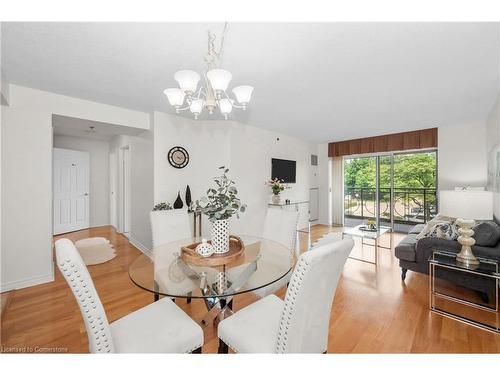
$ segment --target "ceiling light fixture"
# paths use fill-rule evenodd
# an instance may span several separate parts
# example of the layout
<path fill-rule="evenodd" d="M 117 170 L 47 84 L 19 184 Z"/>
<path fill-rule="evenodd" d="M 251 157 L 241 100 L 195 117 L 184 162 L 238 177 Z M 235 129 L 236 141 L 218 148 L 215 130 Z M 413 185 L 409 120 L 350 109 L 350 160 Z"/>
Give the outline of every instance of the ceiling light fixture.
<path fill-rule="evenodd" d="M 226 22 L 222 34 L 219 50 L 217 52 L 215 46 L 216 35 L 208 31 L 208 52 L 205 57 L 205 61 L 207 65 L 207 70 L 203 75 L 204 84 L 198 90 L 198 83 L 202 77 L 196 72 L 192 70 L 181 70 L 175 73 L 174 78 L 177 82 L 180 88 L 170 88 L 163 90 L 168 100 L 178 113 L 189 109 L 196 120 L 205 108 L 212 115 L 217 107 L 226 120 L 234 107 L 245 111 L 250 101 L 254 88 L 248 85 L 238 86 L 232 89 L 235 99 L 230 98 L 226 91 L 232 78 L 232 74 L 228 71 L 218 67 L 221 58 L 224 40 L 227 28 Z"/>

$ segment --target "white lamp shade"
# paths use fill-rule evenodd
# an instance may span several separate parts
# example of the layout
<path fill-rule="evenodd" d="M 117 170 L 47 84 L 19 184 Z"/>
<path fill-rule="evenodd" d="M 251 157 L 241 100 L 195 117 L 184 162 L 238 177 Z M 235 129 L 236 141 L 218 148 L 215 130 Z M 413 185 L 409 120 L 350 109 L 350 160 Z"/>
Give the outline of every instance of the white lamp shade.
<path fill-rule="evenodd" d="M 191 70 L 182 70 L 175 73 L 174 78 L 178 83 L 180 88 L 185 92 L 190 92 L 192 93 L 196 91 L 198 83 L 200 79 L 200 75 L 196 72 Z"/>
<path fill-rule="evenodd" d="M 489 220 L 493 219 L 493 193 L 490 191 L 468 190 L 457 191 L 453 190 L 443 190 L 439 192 L 439 212 L 444 215 L 456 218 L 480 220 Z"/>
<path fill-rule="evenodd" d="M 232 78 L 232 74 L 228 71 L 221 69 L 213 69 L 208 71 L 206 75 L 209 80 L 212 87 L 215 91 L 225 91 L 227 88 Z"/>
<path fill-rule="evenodd" d="M 221 114 L 227 114 L 231 113 L 232 109 L 232 104 L 230 100 L 225 98 L 220 100 L 219 101 L 219 107 Z"/>
<path fill-rule="evenodd" d="M 249 103 L 254 89 L 252 86 L 243 85 L 245 86 L 239 86 L 235 87 L 232 91 L 236 98 L 238 102 L 242 104 L 246 104 Z"/>
<path fill-rule="evenodd" d="M 204 101 L 201 99 L 196 99 L 195 101 L 194 99 L 190 105 L 190 111 L 194 114 L 200 114 L 202 111 L 204 105 Z"/>
<path fill-rule="evenodd" d="M 169 89 L 164 90 L 164 93 L 167 97 L 170 104 L 175 107 L 181 107 L 184 101 L 185 94 L 183 90 L 178 88 L 171 88 Z"/>

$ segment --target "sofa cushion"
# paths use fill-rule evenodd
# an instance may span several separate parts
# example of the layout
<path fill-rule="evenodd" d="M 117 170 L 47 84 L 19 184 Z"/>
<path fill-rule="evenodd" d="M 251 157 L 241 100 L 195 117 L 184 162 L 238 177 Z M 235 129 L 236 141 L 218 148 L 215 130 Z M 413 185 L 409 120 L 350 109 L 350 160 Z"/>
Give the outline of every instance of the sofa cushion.
<path fill-rule="evenodd" d="M 424 229 L 425 225 L 426 224 L 418 224 L 410 228 L 411 229 L 407 232 L 410 234 L 418 234 Z"/>
<path fill-rule="evenodd" d="M 455 241 L 459 238 L 458 227 L 453 223 L 439 223 L 434 225 L 426 236 L 427 237 L 441 238 L 443 239 Z"/>
<path fill-rule="evenodd" d="M 417 234 L 413 233 L 414 234 L 409 234 L 405 237 L 401 241 L 395 248 L 395 256 L 399 259 L 415 262 L 416 260 L 416 255 L 415 248 L 417 241 Z"/>
<path fill-rule="evenodd" d="M 495 247 L 500 239 L 500 226 L 492 221 L 484 221 L 473 228 L 474 232 L 475 232 L 474 237 L 476 241 L 476 245 L 479 246 L 491 247 Z"/>

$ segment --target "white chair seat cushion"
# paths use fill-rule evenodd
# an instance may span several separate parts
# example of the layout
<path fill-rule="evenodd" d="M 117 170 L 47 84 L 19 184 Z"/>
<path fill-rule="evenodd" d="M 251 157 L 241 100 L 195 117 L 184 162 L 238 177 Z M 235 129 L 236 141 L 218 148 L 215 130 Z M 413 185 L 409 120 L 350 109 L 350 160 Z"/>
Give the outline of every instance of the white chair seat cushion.
<path fill-rule="evenodd" d="M 110 324 L 111 332 L 116 352 L 127 353 L 189 353 L 203 345 L 203 332 L 200 326 L 194 321 L 180 308 L 168 298 L 163 298 L 156 302 L 142 308 Z"/>
<path fill-rule="evenodd" d="M 284 303 L 281 299 L 274 295 L 270 295 L 246 307 L 219 323 L 218 330 L 218 337 L 237 353 L 275 353 L 276 349 L 276 343 L 281 315 L 284 307 Z"/>

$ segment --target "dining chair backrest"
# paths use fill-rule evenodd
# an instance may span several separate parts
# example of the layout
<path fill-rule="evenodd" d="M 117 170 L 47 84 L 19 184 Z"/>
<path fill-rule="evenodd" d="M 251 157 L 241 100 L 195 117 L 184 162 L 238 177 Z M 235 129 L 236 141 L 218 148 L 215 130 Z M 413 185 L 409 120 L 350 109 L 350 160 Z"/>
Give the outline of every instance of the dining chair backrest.
<path fill-rule="evenodd" d="M 296 248 L 297 225 L 298 225 L 299 212 L 294 210 L 293 211 L 285 208 L 273 207 L 268 207 L 264 223 L 264 227 L 262 237 L 279 243 L 285 246 L 298 256 L 298 252 Z"/>
<path fill-rule="evenodd" d="M 340 241 L 326 244 L 311 251 L 306 252 L 301 255 L 294 269 L 285 298 L 285 302 L 280 322 L 276 346 L 276 353 L 321 353 L 327 350 L 330 317 L 332 304 L 338 282 L 347 258 L 354 245 L 353 239 L 346 239 Z"/>
<path fill-rule="evenodd" d="M 106 314 L 87 268 L 73 242 L 68 239 L 63 238 L 55 242 L 55 249 L 57 264 L 59 269 L 72 291 L 76 299 L 83 318 L 87 333 L 89 345 L 89 351 L 92 353 L 107 353 L 114 352 L 114 347 L 110 329 Z"/>
<path fill-rule="evenodd" d="M 192 233 L 188 213 L 186 209 L 176 209 L 172 210 L 150 211 L 150 217 L 152 232 L 153 247 L 161 246 L 161 245 L 178 240 L 192 237 Z"/>

